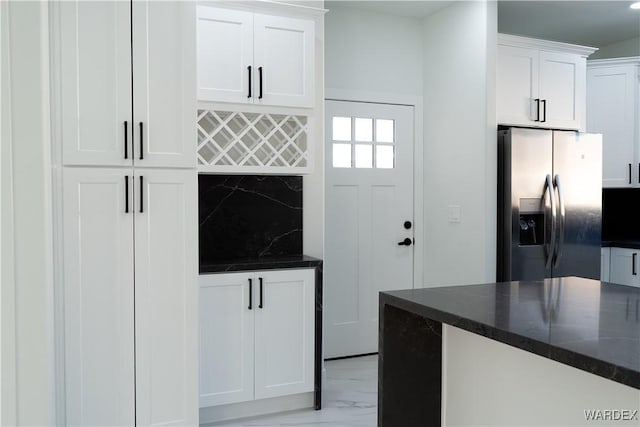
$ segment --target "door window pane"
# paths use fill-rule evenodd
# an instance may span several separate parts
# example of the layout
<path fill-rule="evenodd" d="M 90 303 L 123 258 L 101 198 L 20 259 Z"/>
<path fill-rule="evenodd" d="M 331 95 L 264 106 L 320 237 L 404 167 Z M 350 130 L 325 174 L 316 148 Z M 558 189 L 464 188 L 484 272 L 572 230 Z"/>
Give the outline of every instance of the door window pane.
<path fill-rule="evenodd" d="M 333 117 L 332 126 L 333 126 L 332 139 L 336 141 L 351 141 L 351 117 Z"/>
<path fill-rule="evenodd" d="M 394 120 L 380 119 L 376 119 L 376 142 L 393 143 L 394 141 Z"/>
<path fill-rule="evenodd" d="M 333 167 L 338 168 L 351 168 L 351 144 L 343 144 L 333 143 Z"/>
<path fill-rule="evenodd" d="M 373 154 L 372 145 L 367 145 L 357 144 L 355 147 L 355 168 L 373 168 Z"/>
<path fill-rule="evenodd" d="M 355 118 L 355 140 L 363 142 L 369 142 L 373 141 L 373 119 L 367 118 Z"/>
<path fill-rule="evenodd" d="M 390 169 L 394 167 L 394 147 L 389 145 L 376 145 L 376 168 L 381 168 Z"/>

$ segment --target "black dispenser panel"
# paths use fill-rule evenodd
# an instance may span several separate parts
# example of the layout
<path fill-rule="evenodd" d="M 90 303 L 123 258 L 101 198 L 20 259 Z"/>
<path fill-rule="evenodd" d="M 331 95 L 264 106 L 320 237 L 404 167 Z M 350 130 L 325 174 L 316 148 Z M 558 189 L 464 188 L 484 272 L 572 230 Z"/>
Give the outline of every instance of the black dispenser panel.
<path fill-rule="evenodd" d="M 540 245 L 544 245 L 544 214 L 539 212 L 540 213 L 533 213 L 521 214 L 519 218 L 519 244 L 523 246 Z"/>

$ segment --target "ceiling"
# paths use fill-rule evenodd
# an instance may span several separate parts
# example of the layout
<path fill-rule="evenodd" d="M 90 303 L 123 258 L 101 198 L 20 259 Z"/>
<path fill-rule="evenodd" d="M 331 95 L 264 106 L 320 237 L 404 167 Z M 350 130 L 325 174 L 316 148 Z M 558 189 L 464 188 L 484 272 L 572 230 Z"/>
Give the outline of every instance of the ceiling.
<path fill-rule="evenodd" d="M 628 7 L 633 1 L 623 0 L 611 0 L 607 1 L 499 1 L 498 6 L 498 32 L 521 35 L 596 47 L 602 47 L 617 42 L 640 36 L 640 10 L 633 10 Z"/>
<path fill-rule="evenodd" d="M 640 10 L 633 10 L 628 7 L 634 1 L 628 0 L 588 1 L 575 0 L 571 1 L 519 1 L 498 1 L 498 28 L 499 32 L 597 47 L 602 47 L 606 45 L 640 36 Z M 340 0 L 324 2 L 329 10 L 336 3 L 347 7 L 400 16 L 421 18 L 430 15 L 454 2 L 425 0 L 403 1 Z"/>

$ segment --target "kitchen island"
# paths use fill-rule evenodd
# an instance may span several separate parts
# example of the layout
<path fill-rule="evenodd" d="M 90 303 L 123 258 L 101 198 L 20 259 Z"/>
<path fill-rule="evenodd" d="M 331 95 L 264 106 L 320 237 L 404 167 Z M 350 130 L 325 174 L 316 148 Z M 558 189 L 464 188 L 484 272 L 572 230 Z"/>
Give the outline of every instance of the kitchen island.
<path fill-rule="evenodd" d="M 574 277 L 421 289 L 380 293 L 378 426 L 501 425 L 607 425 L 600 422 L 639 426 L 637 411 L 640 407 L 640 289 Z M 599 421 L 590 422 L 589 417 Z"/>

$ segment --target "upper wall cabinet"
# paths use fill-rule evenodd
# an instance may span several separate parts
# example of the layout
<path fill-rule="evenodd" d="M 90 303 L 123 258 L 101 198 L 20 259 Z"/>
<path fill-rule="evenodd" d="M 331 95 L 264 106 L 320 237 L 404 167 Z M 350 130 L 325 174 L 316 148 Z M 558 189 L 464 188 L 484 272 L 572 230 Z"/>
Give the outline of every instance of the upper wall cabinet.
<path fill-rule="evenodd" d="M 314 64 L 315 22 L 311 20 L 261 14 L 245 11 L 225 9 L 200 5 L 197 12 L 198 16 L 197 57 L 198 100 L 235 103 L 310 108 L 314 106 Z"/>
<path fill-rule="evenodd" d="M 77 2 L 59 2 L 53 9 L 55 37 L 59 37 L 58 47 L 53 54 L 54 64 L 59 70 L 59 79 L 54 84 L 54 98 L 59 104 L 64 165 L 90 165 L 152 167 L 196 167 L 195 149 L 196 129 L 193 122 L 196 111 L 195 4 L 188 2 Z"/>
<path fill-rule="evenodd" d="M 634 58 L 611 59 L 588 61 L 587 68 L 587 131 L 603 133 L 603 187 L 640 187 L 640 57 Z"/>
<path fill-rule="evenodd" d="M 584 128 L 586 79 L 586 57 L 596 50 L 586 47 L 500 34 L 498 38 L 497 79 L 497 120 L 499 124 L 521 126 L 580 130 Z"/>

